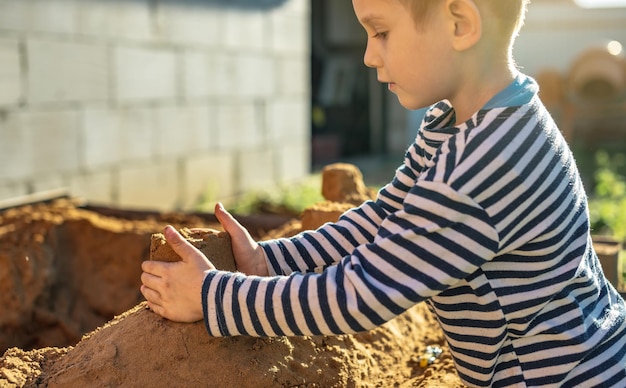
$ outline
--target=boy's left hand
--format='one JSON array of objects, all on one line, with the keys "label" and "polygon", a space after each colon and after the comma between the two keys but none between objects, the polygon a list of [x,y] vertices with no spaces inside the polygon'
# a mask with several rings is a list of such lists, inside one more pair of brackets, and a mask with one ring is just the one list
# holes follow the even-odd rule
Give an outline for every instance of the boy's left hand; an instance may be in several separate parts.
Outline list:
[{"label": "boy's left hand", "polygon": [[195,322],[203,319],[201,296],[201,290],[206,271],[216,269],[206,257],[171,226],[167,226],[163,232],[166,239],[176,253],[181,257],[183,261],[175,262],[145,261],[141,264],[143,272],[141,276],[142,285],[140,290],[146,299],[150,309],[159,315],[173,321],[182,322]]}]

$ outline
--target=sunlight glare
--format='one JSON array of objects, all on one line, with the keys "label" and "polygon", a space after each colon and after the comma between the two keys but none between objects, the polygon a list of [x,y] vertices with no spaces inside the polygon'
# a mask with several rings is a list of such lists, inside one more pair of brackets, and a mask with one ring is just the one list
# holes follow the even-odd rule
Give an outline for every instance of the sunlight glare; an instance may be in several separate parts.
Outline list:
[{"label": "sunlight glare", "polygon": [[626,0],[574,0],[577,5],[584,8],[617,8],[626,7]]},{"label": "sunlight glare", "polygon": [[609,42],[607,45],[607,51],[612,55],[617,56],[621,54],[623,50],[623,45],[619,42],[614,40],[614,41]]}]

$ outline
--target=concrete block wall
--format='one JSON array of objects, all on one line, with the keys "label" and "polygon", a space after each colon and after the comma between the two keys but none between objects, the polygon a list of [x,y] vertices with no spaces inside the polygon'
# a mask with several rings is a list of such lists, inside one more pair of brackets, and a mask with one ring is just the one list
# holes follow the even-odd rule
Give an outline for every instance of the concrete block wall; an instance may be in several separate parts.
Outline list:
[{"label": "concrete block wall", "polygon": [[93,203],[123,207],[165,210],[191,208],[200,197],[227,202],[246,191],[301,179],[310,171],[309,96],[309,0],[222,1],[218,0],[0,0],[0,200],[65,187],[71,194]]}]

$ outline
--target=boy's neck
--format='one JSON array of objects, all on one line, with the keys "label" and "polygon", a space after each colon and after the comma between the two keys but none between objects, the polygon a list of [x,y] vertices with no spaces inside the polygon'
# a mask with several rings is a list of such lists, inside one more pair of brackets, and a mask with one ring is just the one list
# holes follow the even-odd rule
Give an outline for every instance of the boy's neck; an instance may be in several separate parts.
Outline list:
[{"label": "boy's neck", "polygon": [[[452,41],[456,50],[456,59],[457,67],[454,75],[457,85],[450,99],[450,104],[454,107],[458,124],[466,122],[490,100],[509,85],[514,80],[518,73],[512,57],[512,41],[510,37],[507,39],[499,24],[487,21],[496,20],[497,16],[493,14],[491,7],[482,2],[475,2],[480,9],[477,19],[468,17],[476,14],[468,11],[464,30],[458,27]],[[462,26],[461,22],[457,21]]]},{"label": "boy's neck", "polygon": [[464,79],[458,89],[456,95],[449,100],[455,110],[456,119],[456,125],[466,122],[490,100],[501,91],[507,87],[514,80],[518,73],[514,66],[510,65],[503,66],[500,64],[481,71],[475,70],[466,72]]}]

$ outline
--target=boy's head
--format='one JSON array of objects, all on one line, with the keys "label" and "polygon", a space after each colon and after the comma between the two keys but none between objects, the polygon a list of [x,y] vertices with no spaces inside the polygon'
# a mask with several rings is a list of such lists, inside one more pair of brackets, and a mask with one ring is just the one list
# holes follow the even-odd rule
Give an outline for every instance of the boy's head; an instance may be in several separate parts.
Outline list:
[{"label": "boy's head", "polygon": [[[501,37],[505,37],[510,38],[511,43],[517,35],[524,21],[527,5],[530,0],[473,0],[477,7],[486,13],[489,12],[496,22]],[[398,0],[410,11],[415,21],[418,29],[428,17],[430,12],[437,6],[441,6],[442,0]]]},{"label": "boy's head", "polygon": [[379,82],[388,84],[389,90],[396,94],[401,104],[408,109],[423,108],[442,100],[449,100],[455,108],[458,120],[467,119],[494,95],[510,83],[516,70],[512,58],[512,43],[523,21],[527,0],[352,0],[356,16],[366,31],[368,36],[364,60],[366,65],[377,70]]}]

